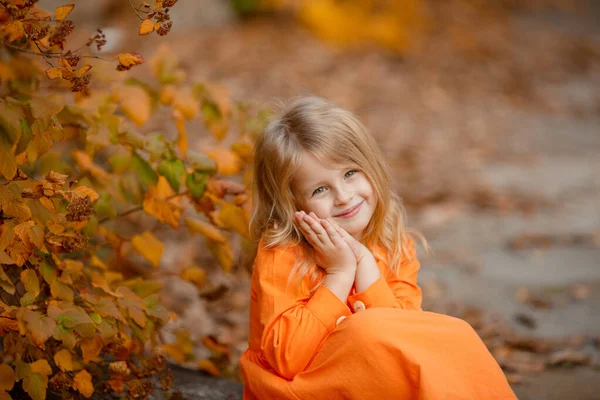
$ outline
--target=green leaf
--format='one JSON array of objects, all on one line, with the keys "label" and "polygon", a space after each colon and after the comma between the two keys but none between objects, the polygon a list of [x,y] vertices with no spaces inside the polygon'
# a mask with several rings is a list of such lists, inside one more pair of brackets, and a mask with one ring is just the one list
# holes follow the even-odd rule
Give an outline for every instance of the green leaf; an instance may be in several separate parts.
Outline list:
[{"label": "green leaf", "polygon": [[23,152],[27,147],[29,143],[33,137],[33,132],[28,119],[24,118],[21,121],[22,134],[16,147],[15,154],[19,154]]},{"label": "green leaf", "polygon": [[158,172],[165,177],[175,192],[178,194],[182,179],[186,173],[185,165],[181,160],[177,159],[171,160],[163,160],[159,165],[157,169]]},{"label": "green leaf", "polygon": [[63,326],[67,328],[72,328],[80,324],[93,323],[89,315],[83,311],[75,310],[66,310],[59,315],[56,321],[58,324]]},{"label": "green leaf", "polygon": [[186,185],[191,194],[194,199],[199,199],[204,193],[205,189],[210,177],[208,174],[199,171],[195,171],[187,175],[186,180]]},{"label": "green leaf", "polygon": [[187,160],[190,166],[195,170],[199,172],[211,173],[215,173],[217,169],[216,163],[210,158],[207,155],[188,150],[187,153]]},{"label": "green leaf", "polygon": [[24,377],[22,385],[24,390],[31,396],[32,400],[45,400],[48,383],[48,378],[43,376],[38,373],[32,373],[29,375]]},{"label": "green leaf", "polygon": [[131,166],[132,170],[138,173],[141,181],[147,185],[155,186],[158,180],[158,176],[151,166],[146,160],[139,156],[136,151],[132,151],[132,155]]}]

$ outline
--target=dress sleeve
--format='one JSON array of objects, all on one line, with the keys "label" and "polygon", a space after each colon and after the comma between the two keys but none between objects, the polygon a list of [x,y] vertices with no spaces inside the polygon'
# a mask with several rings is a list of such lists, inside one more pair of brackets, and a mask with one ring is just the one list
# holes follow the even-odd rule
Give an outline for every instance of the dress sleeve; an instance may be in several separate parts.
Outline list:
[{"label": "dress sleeve", "polygon": [[421,289],[417,284],[418,272],[420,267],[420,263],[417,258],[415,245],[413,240],[409,239],[407,245],[406,257],[402,259],[398,275],[391,273],[386,260],[382,260],[378,262],[382,276],[364,291],[353,295],[349,296],[348,301],[352,306],[358,301],[364,304],[365,308],[376,307],[389,307],[421,311],[422,295]]},{"label": "dress sleeve", "polygon": [[284,378],[291,379],[298,373],[304,370],[313,358],[327,336],[335,327],[339,317],[351,315],[351,310],[326,287],[322,285],[311,295],[307,284],[295,285],[288,280],[296,261],[295,251],[283,249],[259,249],[254,264],[253,288],[256,292],[260,311],[260,321],[263,328],[261,343],[261,349],[270,366]]}]

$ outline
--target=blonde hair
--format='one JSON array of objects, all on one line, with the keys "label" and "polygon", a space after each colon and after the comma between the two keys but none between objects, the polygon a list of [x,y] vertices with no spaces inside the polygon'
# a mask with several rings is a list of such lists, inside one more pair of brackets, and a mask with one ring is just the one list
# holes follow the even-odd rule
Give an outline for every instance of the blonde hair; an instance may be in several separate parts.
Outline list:
[{"label": "blonde hair", "polygon": [[324,163],[339,164],[350,162],[360,167],[370,181],[377,202],[373,215],[362,236],[362,242],[369,246],[381,245],[388,250],[388,262],[391,272],[397,274],[402,257],[406,255],[408,235],[405,225],[405,211],[400,199],[390,188],[390,176],[388,167],[375,140],[354,114],[318,97],[304,96],[291,99],[273,118],[256,141],[254,151],[254,210],[250,225],[252,238],[256,247],[261,237],[266,248],[289,245],[300,245],[304,258],[294,271],[300,279],[311,273],[314,281],[323,273],[315,269],[314,254],[311,247],[293,222],[293,217],[297,207],[291,185],[293,175],[299,164],[303,152],[308,152]]}]

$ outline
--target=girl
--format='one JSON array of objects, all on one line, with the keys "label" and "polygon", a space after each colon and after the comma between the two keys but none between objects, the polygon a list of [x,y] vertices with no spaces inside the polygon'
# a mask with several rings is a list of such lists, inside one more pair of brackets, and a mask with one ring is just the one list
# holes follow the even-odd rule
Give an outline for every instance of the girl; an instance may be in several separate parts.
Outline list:
[{"label": "girl", "polygon": [[421,291],[417,284],[419,266],[413,241],[405,229],[404,212],[399,198],[390,191],[388,171],[375,141],[353,114],[316,97],[302,97],[291,101],[263,132],[255,145],[254,176],[255,207],[251,227],[258,244],[252,274],[249,349],[242,355],[241,366],[245,382],[244,399],[441,399],[515,399],[503,373],[473,329],[462,320],[421,310]]}]

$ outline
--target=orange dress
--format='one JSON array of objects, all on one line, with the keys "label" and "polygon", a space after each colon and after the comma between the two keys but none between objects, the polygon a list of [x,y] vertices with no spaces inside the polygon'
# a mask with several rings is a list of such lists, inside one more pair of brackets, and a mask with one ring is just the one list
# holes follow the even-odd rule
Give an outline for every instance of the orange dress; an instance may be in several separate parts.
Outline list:
[{"label": "orange dress", "polygon": [[288,283],[290,274],[301,251],[299,246],[265,249],[261,241],[254,265],[251,292],[249,348],[244,352],[240,361],[245,383],[244,400],[292,399],[296,400],[319,399],[333,400],[344,399],[493,400],[516,399],[501,369],[471,326],[459,319],[421,310],[421,291],[417,284],[419,265],[412,242],[408,257],[402,262],[399,276],[389,274],[385,250],[380,247],[372,250],[383,276],[363,292],[357,293],[353,288],[345,304],[322,284],[311,296],[308,277],[293,289]]}]

